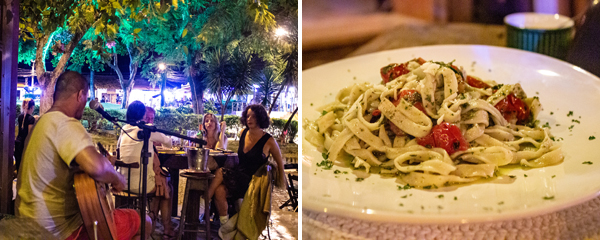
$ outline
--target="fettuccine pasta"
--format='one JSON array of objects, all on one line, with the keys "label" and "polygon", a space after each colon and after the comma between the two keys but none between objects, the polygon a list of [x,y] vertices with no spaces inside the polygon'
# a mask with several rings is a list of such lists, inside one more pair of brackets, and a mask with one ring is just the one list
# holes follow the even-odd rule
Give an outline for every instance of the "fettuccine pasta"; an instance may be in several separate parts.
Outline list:
[{"label": "fettuccine pasta", "polygon": [[497,176],[498,167],[513,164],[537,168],[561,163],[564,159],[559,144],[554,141],[548,129],[539,127],[536,119],[541,107],[538,97],[528,97],[519,84],[501,84],[467,75],[465,71],[449,63],[426,61],[420,58],[401,64],[391,64],[381,68],[382,84],[372,84],[368,83],[354,84],[339,91],[334,101],[319,108],[322,115],[314,121],[304,120],[303,126],[305,139],[324,153],[328,160],[337,163],[345,162],[354,168],[363,169],[367,172],[394,175],[413,187],[443,186],[472,182],[479,179]]}]

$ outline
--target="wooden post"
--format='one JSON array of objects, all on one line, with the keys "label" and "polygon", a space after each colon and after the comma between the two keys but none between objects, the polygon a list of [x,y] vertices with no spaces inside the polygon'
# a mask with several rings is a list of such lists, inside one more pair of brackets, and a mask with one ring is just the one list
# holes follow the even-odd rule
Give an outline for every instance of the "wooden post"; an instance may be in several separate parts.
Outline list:
[{"label": "wooden post", "polygon": [[12,203],[12,184],[14,167],[13,164],[13,157],[15,133],[15,119],[16,99],[17,77],[18,42],[19,2],[15,0],[2,1],[0,8],[1,33],[2,45],[2,62],[0,66],[1,70],[0,95],[0,213],[14,214],[14,207]]}]

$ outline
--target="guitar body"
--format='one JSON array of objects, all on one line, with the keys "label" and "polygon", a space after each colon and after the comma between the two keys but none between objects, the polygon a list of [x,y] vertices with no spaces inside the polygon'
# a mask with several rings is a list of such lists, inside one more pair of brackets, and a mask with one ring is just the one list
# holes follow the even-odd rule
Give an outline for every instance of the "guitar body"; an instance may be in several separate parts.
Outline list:
[{"label": "guitar body", "polygon": [[[74,177],[74,186],[78,203],[88,237],[92,240],[96,239],[113,240],[117,240],[116,227],[113,216],[114,204],[112,200],[112,195],[109,186],[106,184],[97,182],[87,174],[82,172],[80,173],[76,173]],[[98,144],[102,154],[104,149],[100,143]]]}]

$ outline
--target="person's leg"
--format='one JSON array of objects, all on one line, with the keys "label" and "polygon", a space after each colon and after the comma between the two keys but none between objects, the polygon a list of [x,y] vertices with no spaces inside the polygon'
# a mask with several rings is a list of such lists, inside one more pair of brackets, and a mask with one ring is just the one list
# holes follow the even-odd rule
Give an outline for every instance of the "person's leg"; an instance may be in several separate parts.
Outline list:
[{"label": "person's leg", "polygon": [[226,189],[224,185],[219,185],[216,189],[214,198],[216,202],[215,203],[220,217],[222,217],[227,216],[228,206],[226,197],[227,193]]},{"label": "person's leg", "polygon": [[165,198],[161,198],[160,203],[161,218],[163,226],[164,226],[164,234],[170,236],[174,236],[175,234],[172,226],[171,217],[171,206],[172,202],[171,198],[167,199]]},{"label": "person's leg", "polygon": [[152,224],[151,228],[153,231],[156,227],[156,224],[158,216],[159,208],[160,208],[160,204],[162,197],[156,196],[149,201],[149,210],[150,210],[147,216],[151,218]]},{"label": "person's leg", "polygon": [[222,168],[220,168],[215,171],[215,178],[212,180],[208,191],[209,199],[213,199],[212,198],[214,195],[217,188],[218,187],[222,184],[223,180],[223,172]]}]

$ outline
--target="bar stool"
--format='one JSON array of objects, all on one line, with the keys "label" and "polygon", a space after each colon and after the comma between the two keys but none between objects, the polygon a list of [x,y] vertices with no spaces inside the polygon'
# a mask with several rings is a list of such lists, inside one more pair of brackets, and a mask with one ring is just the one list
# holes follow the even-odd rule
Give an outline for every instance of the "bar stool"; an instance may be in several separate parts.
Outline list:
[{"label": "bar stool", "polygon": [[[192,233],[185,236],[184,239],[197,239],[197,233],[205,232],[206,236],[206,239],[210,239],[210,229],[209,210],[210,212],[208,197],[208,190],[210,182],[215,176],[209,172],[203,173],[183,172],[179,176],[187,178],[182,210],[181,215],[178,236],[178,240],[182,239],[184,232]],[[205,200],[205,208],[204,212],[205,230],[198,229],[201,224],[198,220],[199,218],[199,203],[201,194]],[[193,229],[185,229],[186,225],[191,226]],[[191,221],[186,224],[186,219]]]}]

